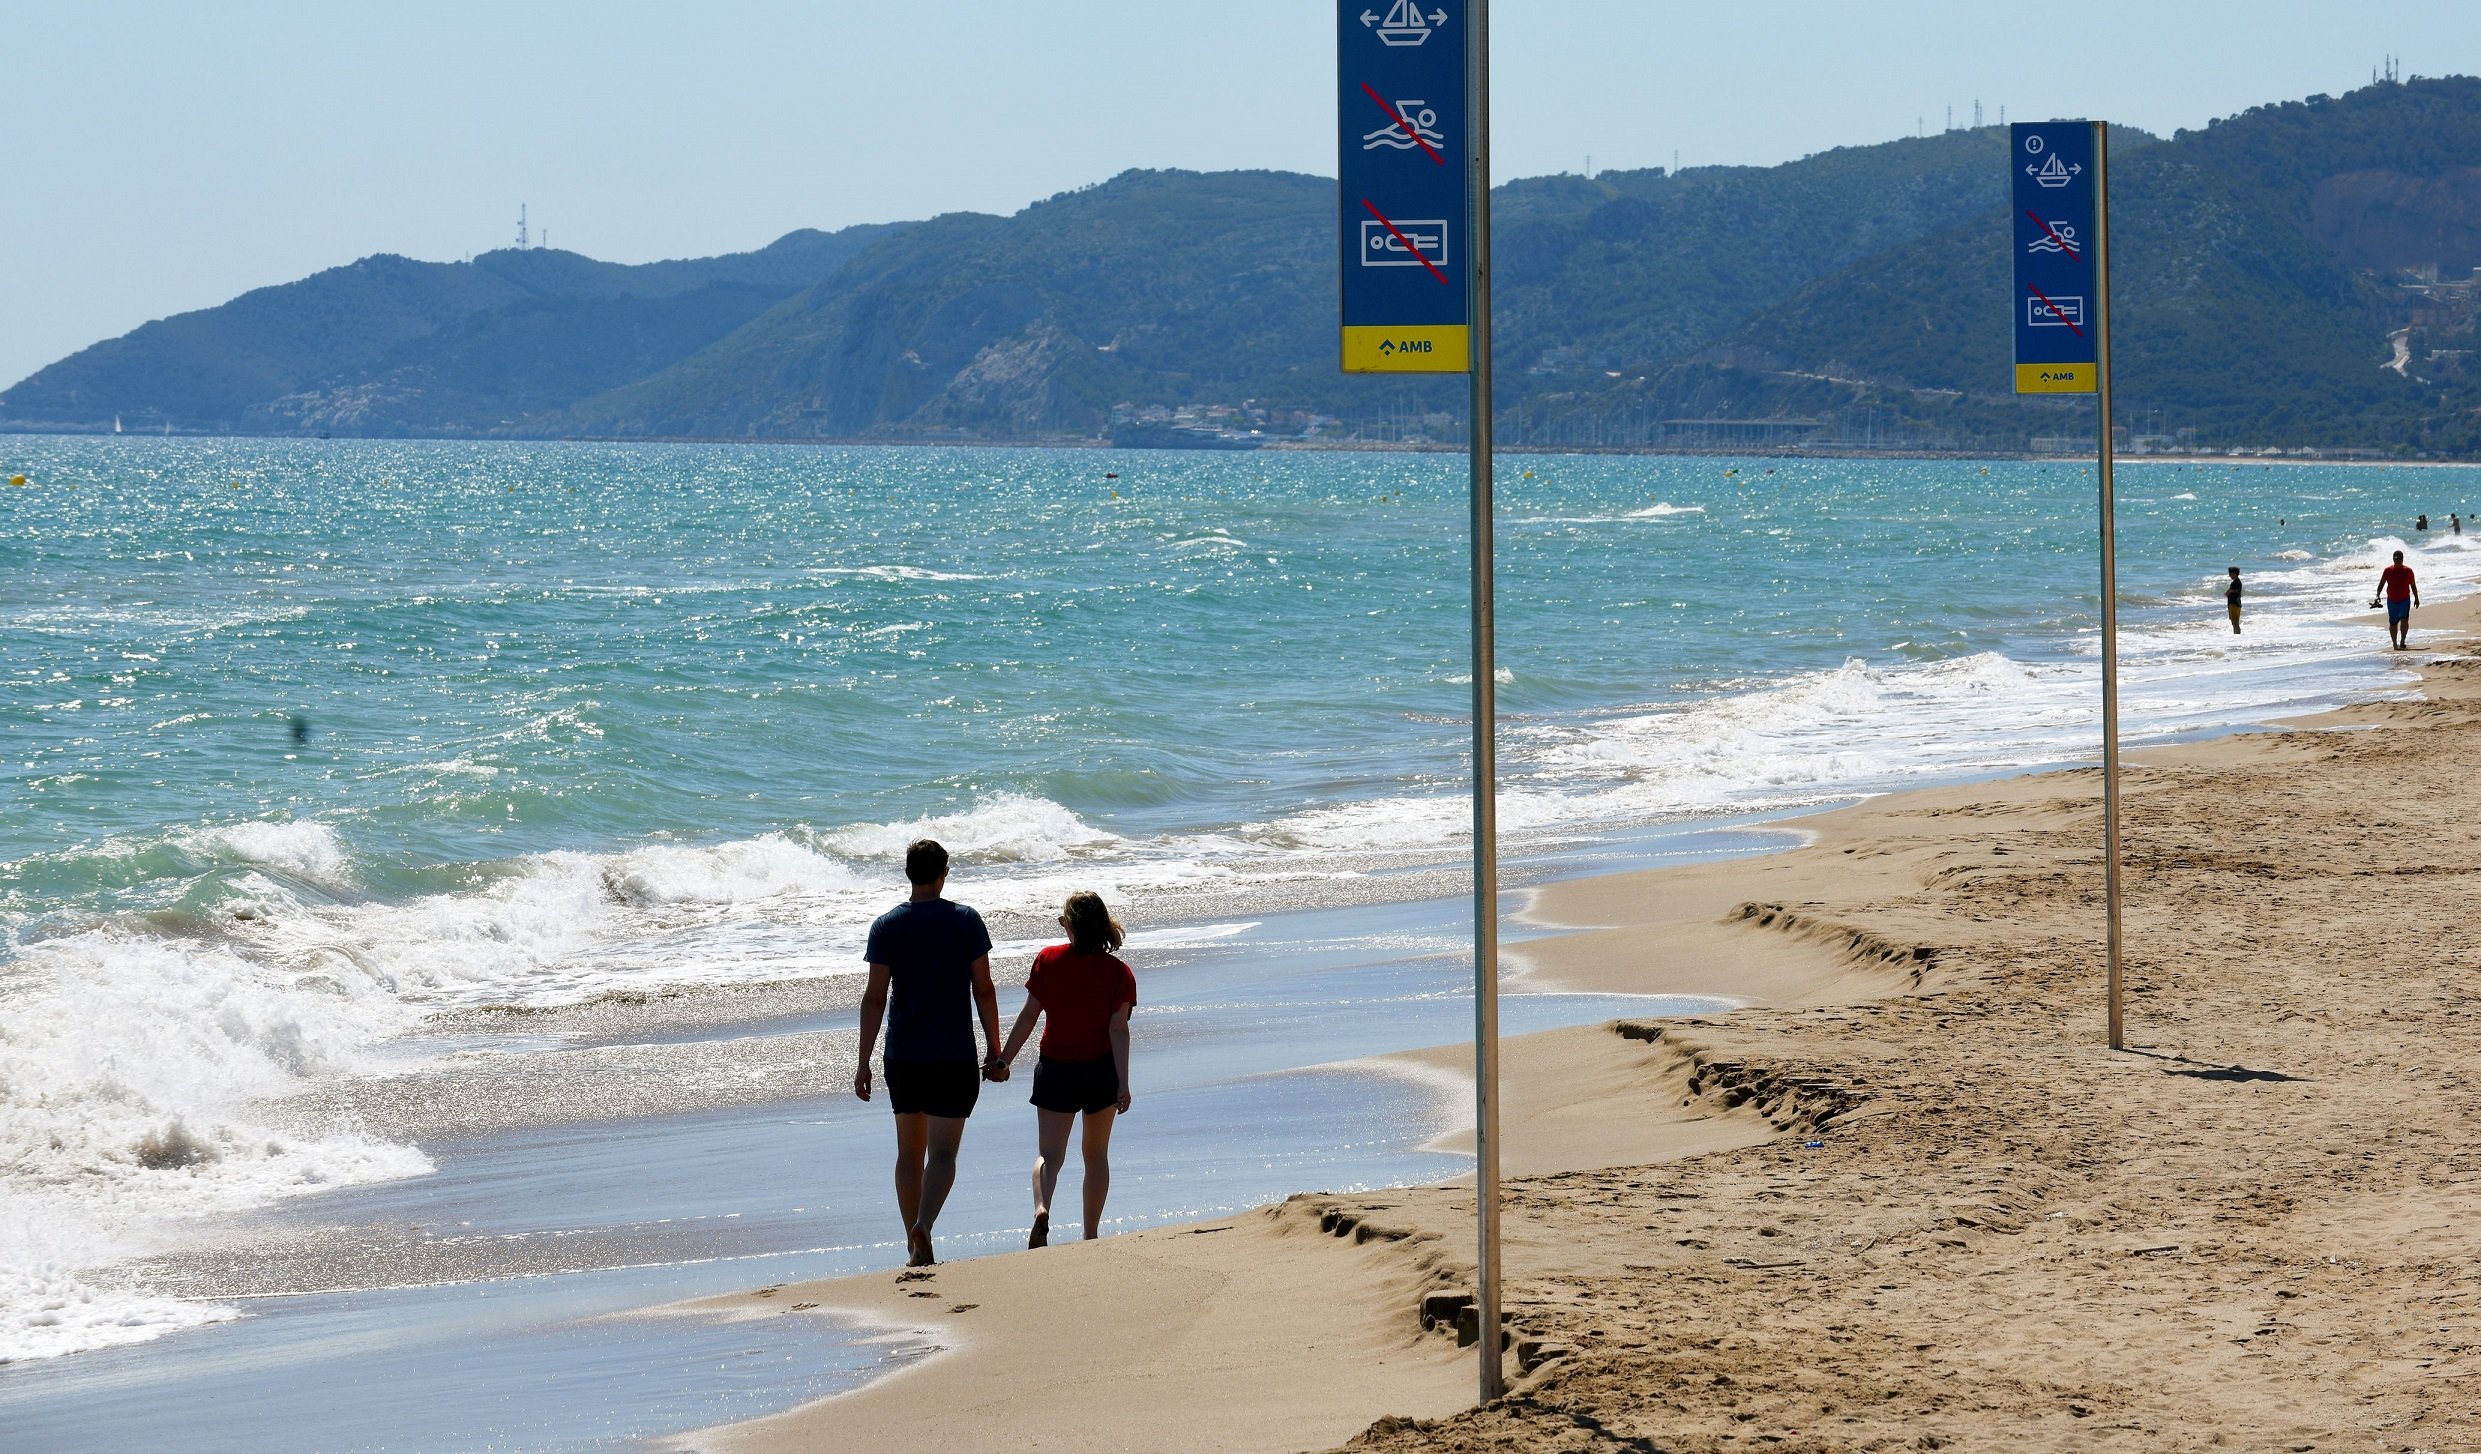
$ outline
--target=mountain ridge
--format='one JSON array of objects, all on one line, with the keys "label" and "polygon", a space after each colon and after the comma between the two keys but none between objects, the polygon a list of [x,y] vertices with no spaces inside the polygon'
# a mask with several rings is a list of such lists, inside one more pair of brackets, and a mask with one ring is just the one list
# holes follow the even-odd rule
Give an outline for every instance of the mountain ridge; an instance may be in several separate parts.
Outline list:
[{"label": "mountain ridge", "polygon": [[[1176,438],[1214,429],[1314,438],[1460,438],[1462,382],[1450,378],[1342,376],[1334,367],[1334,182],[1298,173],[1133,171],[999,215],[964,212],[831,234],[796,233],[757,253],[626,267],[535,249],[446,266],[378,256],[134,331],[56,363],[0,396],[0,428],[98,427],[108,411],[190,427],[257,432],[905,440]],[[2026,447],[2090,429],[2090,402],[2010,396],[2004,134],[1988,127],[1829,150],[1782,165],[1519,178],[1494,189],[1499,437],[1513,444]],[[2458,272],[2481,264],[2481,80],[2447,77],[2272,104],[2164,139],[2113,128],[2113,195],[2117,403],[2133,434],[2198,447],[2281,445],[2481,454],[2481,376],[2465,371],[2481,283]],[[168,376],[185,380],[176,400],[143,393]]]}]

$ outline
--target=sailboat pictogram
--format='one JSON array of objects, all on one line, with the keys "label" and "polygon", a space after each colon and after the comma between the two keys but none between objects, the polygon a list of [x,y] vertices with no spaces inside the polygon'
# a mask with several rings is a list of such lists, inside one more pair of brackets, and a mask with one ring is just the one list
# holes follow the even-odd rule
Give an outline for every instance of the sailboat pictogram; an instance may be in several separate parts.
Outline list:
[{"label": "sailboat pictogram", "polygon": [[1449,16],[1441,9],[1426,14],[1419,8],[1419,0],[1393,0],[1382,20],[1365,9],[1360,17],[1365,25],[1374,25],[1376,34],[1384,44],[1393,47],[1419,46],[1427,41],[1434,28],[1445,24]]},{"label": "sailboat pictogram", "polygon": [[2038,169],[2028,164],[2025,171],[2044,189],[2055,189],[2067,186],[2082,170],[2081,163],[2072,167],[2063,163],[2058,154],[2052,153],[2045,164]]}]

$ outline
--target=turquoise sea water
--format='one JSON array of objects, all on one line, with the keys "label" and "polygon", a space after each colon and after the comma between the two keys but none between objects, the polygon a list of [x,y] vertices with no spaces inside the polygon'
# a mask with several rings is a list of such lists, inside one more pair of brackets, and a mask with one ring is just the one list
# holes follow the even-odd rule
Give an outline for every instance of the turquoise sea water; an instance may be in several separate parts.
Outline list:
[{"label": "turquoise sea water", "polygon": [[[0,438],[0,469],[34,481],[0,493],[0,792],[0,1358],[139,1340],[208,1313],[88,1279],[81,1269],[180,1240],[192,1220],[312,1189],[423,1174],[423,1151],[366,1137],[287,1138],[253,1119],[253,1102],[355,1069],[444,1006],[566,1003],[611,992],[846,974],[905,840],[931,831],[958,851],[986,910],[1037,915],[1069,886],[1103,888],[1142,925],[1179,921],[1182,903],[1285,895],[1464,855],[1464,465],[1454,456]],[[2096,741],[2093,478],[2082,464],[1542,457],[1502,460],[1500,584],[1505,826],[1516,849],[1547,854],[1650,823],[1819,803],[1905,783],[2077,759]],[[2410,527],[2481,499],[2476,471],[2257,465],[2124,465],[2120,509],[2127,729],[2133,739],[2230,728],[2400,685],[2359,611],[2385,551],[2404,544],[2438,596],[2481,572],[2462,540]],[[2219,604],[2226,564],[2249,574],[2249,634],[2232,638]]]}]

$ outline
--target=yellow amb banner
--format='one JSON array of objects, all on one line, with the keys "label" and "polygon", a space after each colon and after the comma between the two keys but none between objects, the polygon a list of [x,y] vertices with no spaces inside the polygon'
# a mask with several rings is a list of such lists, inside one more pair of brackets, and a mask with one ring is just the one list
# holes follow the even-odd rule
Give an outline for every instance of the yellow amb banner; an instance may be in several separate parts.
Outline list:
[{"label": "yellow amb banner", "polygon": [[2021,363],[2016,365],[2016,393],[2021,394],[2088,394],[2097,392],[2097,368],[2092,362],[2070,363]]},{"label": "yellow amb banner", "polygon": [[1470,366],[1468,326],[1455,325],[1347,326],[1341,328],[1341,369],[1345,372],[1380,373],[1419,372],[1467,372]]}]

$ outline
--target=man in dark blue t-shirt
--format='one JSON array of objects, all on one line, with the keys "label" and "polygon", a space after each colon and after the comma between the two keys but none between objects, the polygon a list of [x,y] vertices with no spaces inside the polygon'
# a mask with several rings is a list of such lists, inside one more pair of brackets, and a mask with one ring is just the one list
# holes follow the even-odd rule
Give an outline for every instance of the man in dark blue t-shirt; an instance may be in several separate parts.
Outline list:
[{"label": "man in dark blue t-shirt", "polygon": [[[910,844],[904,863],[912,897],[873,922],[866,948],[869,978],[861,1006],[855,1093],[866,1102],[872,1095],[871,1057],[884,1016],[888,1027],[883,1069],[898,1134],[897,1199],[906,1230],[908,1266],[932,1264],[931,1228],[953,1184],[957,1152],[983,1076],[1004,1080],[996,994],[989,968],[990,937],[976,911],[943,898],[950,856],[939,843],[926,839]],[[976,1056],[972,1022],[977,1007],[983,1027],[984,1053]]]}]

